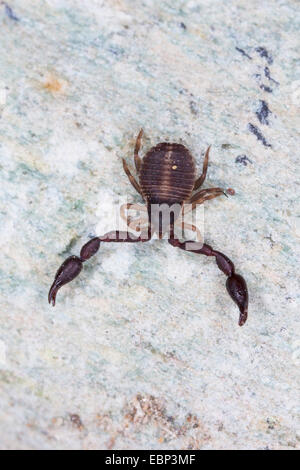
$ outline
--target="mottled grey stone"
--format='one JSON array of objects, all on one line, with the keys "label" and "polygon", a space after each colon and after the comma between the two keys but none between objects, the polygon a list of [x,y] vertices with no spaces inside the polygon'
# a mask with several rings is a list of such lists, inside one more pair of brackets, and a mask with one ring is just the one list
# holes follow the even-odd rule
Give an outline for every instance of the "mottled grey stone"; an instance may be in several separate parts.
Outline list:
[{"label": "mottled grey stone", "polygon": [[[80,0],[12,0],[0,5],[1,40],[0,45],[0,284],[1,307],[0,338],[0,448],[7,449],[102,449],[110,448],[189,449],[299,448],[299,228],[297,214],[299,207],[299,122],[300,90],[297,3],[291,0],[262,2],[241,0],[226,1]],[[250,299],[248,323],[238,328],[238,311],[225,290],[225,278],[212,259],[174,249],[163,240],[141,245],[102,245],[97,255],[86,263],[80,276],[59,292],[55,309],[47,304],[47,293],[59,264],[70,254],[79,254],[80,248],[90,237],[113,228],[112,206],[126,195],[129,201],[141,202],[123,172],[121,156],[131,164],[135,137],[142,126],[146,132],[141,153],[162,140],[182,142],[192,150],[200,173],[205,149],[211,144],[211,157],[206,187],[234,188],[236,195],[207,202],[204,209],[204,235],[208,243],[227,254],[248,282]],[[260,122],[257,113],[263,100],[269,109],[267,122]],[[251,132],[250,123],[260,134]]]}]

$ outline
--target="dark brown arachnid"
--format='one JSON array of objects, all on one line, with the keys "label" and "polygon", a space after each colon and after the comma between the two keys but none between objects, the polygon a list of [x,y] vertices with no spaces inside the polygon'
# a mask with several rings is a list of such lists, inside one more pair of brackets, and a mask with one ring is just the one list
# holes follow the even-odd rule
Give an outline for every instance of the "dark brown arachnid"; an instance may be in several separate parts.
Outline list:
[{"label": "dark brown arachnid", "polygon": [[[81,272],[82,264],[97,252],[101,243],[112,242],[142,242],[149,241],[155,232],[162,238],[161,218],[153,217],[152,206],[165,204],[169,207],[176,205],[182,210],[187,203],[192,211],[197,204],[201,204],[208,200],[224,194],[221,188],[202,189],[194,193],[205,181],[207,171],[210,146],[207,150],[205,155],[202,174],[196,179],[194,159],[189,151],[185,146],[175,143],[161,143],[150,149],[142,160],[139,155],[143,132],[141,129],[136,141],[134,156],[135,165],[139,181],[132,175],[124,159],[123,164],[124,169],[131,183],[146,203],[147,221],[146,235],[141,233],[138,237],[134,236],[129,232],[115,231],[109,232],[102,236],[93,238],[82,247],[79,257],[71,256],[65,260],[56,273],[55,279],[50,289],[48,299],[54,306],[57,292],[63,285],[73,280]],[[182,242],[175,235],[174,230],[180,211],[172,211],[169,221],[168,243],[175,247],[198,254],[214,257],[218,268],[227,276],[226,287],[229,294],[240,310],[239,325],[241,326],[247,321],[248,307],[248,295],[246,282],[241,275],[236,274],[233,262],[224,254],[214,249],[208,244],[195,241],[188,241]],[[127,204],[127,209],[135,204]],[[195,226],[189,226],[194,230]]]}]

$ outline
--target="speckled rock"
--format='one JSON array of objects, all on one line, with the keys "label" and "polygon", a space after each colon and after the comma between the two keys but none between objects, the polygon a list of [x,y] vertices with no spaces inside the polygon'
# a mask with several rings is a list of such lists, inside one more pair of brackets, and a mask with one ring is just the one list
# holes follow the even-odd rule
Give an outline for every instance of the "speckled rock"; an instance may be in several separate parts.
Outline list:
[{"label": "speckled rock", "polygon": [[[299,56],[297,3],[290,1],[249,2],[245,0],[221,1],[88,0],[49,0],[37,3],[32,0],[9,0],[0,4],[0,286],[1,304],[0,341],[0,447],[4,449],[130,449],[137,448],[160,449],[287,449],[299,448],[299,377],[300,345],[299,322],[299,227],[296,215],[299,208],[299,135],[300,78],[295,65]],[[208,243],[227,254],[247,280],[250,294],[249,319],[244,327],[238,328],[238,311],[225,290],[225,278],[212,259],[182,252],[161,241],[132,245],[106,245],[85,265],[80,277],[60,291],[55,309],[47,304],[47,293],[57,268],[68,255],[79,254],[80,248],[90,237],[115,227],[113,207],[125,196],[129,201],[142,202],[121,169],[123,155],[131,165],[134,141],[141,126],[145,131],[142,153],[161,140],[182,142],[192,150],[200,173],[206,146],[213,144],[206,187],[221,186],[235,195],[207,202],[204,209],[204,235]]]}]

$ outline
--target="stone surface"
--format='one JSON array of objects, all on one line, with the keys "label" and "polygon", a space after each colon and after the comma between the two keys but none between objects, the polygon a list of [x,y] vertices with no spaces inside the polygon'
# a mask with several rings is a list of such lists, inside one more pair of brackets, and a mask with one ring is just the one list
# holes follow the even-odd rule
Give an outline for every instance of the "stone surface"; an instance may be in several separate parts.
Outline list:
[{"label": "stone surface", "polygon": [[[103,449],[110,448],[187,449],[299,448],[299,369],[300,347],[299,322],[299,230],[296,215],[299,204],[299,112],[300,98],[298,8],[294,1],[211,1],[63,0],[36,2],[32,0],[9,0],[0,4],[1,41],[0,46],[0,284],[1,306],[0,339],[0,446],[4,449]],[[205,240],[228,255],[247,280],[250,294],[249,319],[243,328],[237,326],[238,311],[225,290],[225,278],[212,259],[178,251],[162,240],[140,245],[106,245],[86,264],[80,276],[59,292],[55,309],[47,304],[47,294],[57,268],[68,255],[77,254],[88,238],[115,227],[112,207],[124,196],[137,203],[141,200],[123,173],[121,156],[131,164],[135,137],[142,126],[145,131],[143,152],[161,140],[184,142],[193,152],[200,173],[205,148],[212,143],[211,158],[206,187],[232,188],[236,194],[205,203]]]}]

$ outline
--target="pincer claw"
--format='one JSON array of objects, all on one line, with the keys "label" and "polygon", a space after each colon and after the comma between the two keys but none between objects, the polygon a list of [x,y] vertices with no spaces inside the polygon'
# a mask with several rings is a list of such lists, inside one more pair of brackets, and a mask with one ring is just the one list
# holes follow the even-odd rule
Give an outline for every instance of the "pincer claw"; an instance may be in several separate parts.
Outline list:
[{"label": "pincer claw", "polygon": [[244,279],[241,275],[235,273],[227,278],[226,287],[229,294],[232,299],[237,305],[240,311],[239,326],[243,326],[247,320],[248,312],[248,292],[246,283]]},{"label": "pincer claw", "polygon": [[48,298],[49,303],[55,306],[55,302],[57,293],[60,288],[65,284],[71,281],[81,272],[82,266],[82,261],[76,256],[71,256],[65,260],[56,273],[54,281],[49,291]]}]

